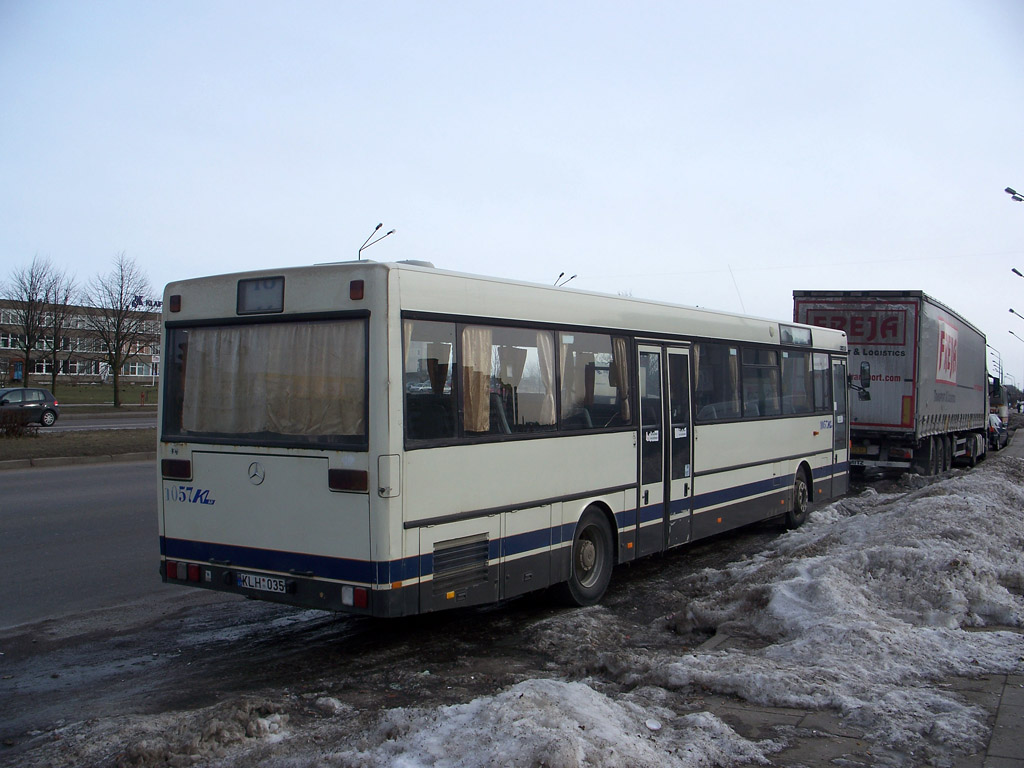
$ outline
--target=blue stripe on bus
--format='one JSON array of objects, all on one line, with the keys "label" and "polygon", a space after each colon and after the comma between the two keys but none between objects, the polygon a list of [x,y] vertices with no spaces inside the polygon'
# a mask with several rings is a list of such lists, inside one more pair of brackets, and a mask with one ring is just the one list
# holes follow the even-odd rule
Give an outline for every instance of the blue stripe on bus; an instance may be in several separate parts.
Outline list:
[{"label": "blue stripe on bus", "polygon": [[162,545],[167,558],[219,563],[230,562],[232,567],[265,570],[286,573],[290,571],[314,573],[318,576],[342,581],[371,582],[375,580],[375,563],[368,561],[307,554],[204,542],[167,538]]},{"label": "blue stripe on bus", "polygon": [[694,496],[694,510],[696,511],[725,503],[737,501],[777,491],[785,490],[793,483],[794,475],[789,475],[777,479],[772,478],[723,489]]},{"label": "blue stripe on bus", "polygon": [[[317,577],[349,582],[389,584],[427,576],[433,573],[433,555],[429,553],[387,561],[372,561],[324,556],[161,537],[160,542],[161,553],[167,558],[204,562],[230,562],[234,568],[263,570],[279,572],[314,572]],[[565,523],[489,541],[489,560],[545,550],[571,540],[575,531],[575,523]],[[778,480],[768,479],[695,496],[692,500],[694,511],[787,489],[793,482],[793,474]],[[616,513],[615,518],[620,533],[635,529],[638,517],[644,523],[663,519],[663,504],[654,504],[640,509],[629,509]],[[819,479],[848,472],[848,462],[843,462],[814,470],[814,476]],[[689,508],[690,499],[674,500],[670,506],[670,516],[685,513]]]}]

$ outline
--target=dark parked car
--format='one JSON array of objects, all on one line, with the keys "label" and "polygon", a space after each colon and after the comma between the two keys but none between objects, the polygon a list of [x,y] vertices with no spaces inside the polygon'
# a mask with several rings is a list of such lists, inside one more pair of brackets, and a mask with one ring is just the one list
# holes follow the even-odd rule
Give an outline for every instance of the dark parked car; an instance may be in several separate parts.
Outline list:
[{"label": "dark parked car", "polygon": [[58,402],[50,391],[45,389],[16,387],[0,389],[0,419],[5,420],[12,417],[22,423],[38,423],[44,426],[50,426],[56,421],[60,413]]},{"label": "dark parked car", "polygon": [[991,413],[989,416],[988,437],[989,435],[989,445],[992,450],[999,450],[1007,445],[1008,441],[1008,432],[1006,423],[1002,421],[997,414]]}]

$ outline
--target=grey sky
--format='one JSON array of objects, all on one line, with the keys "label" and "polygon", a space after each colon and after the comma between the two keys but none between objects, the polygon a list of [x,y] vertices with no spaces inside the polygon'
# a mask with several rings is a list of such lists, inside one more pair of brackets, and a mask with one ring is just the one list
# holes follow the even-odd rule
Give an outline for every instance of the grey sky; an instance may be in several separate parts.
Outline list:
[{"label": "grey sky", "polygon": [[565,2],[467,3],[0,2],[0,238],[1,278],[39,253],[88,279],[124,250],[148,272],[156,292],[169,280],[213,273],[351,259],[377,222],[399,231],[364,254],[378,260],[427,259],[441,267],[549,283],[564,270],[575,287],[788,318],[793,288],[923,288],[983,329],[1018,383],[1024,375],[1024,345],[1007,334],[1024,328],[1006,309],[1024,310],[1024,282],[1009,270],[1024,267],[1024,207],[1001,192],[1006,185],[1024,188],[1024,5],[1014,0],[916,2]]}]

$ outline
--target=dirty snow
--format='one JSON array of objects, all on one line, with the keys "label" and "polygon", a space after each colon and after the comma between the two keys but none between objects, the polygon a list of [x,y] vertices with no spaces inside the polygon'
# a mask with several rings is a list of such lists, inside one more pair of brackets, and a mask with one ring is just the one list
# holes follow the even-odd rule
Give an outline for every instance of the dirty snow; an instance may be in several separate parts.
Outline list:
[{"label": "dirty snow", "polygon": [[665,637],[655,650],[616,641],[621,628],[605,606],[547,614],[523,630],[525,641],[552,657],[550,679],[526,679],[498,693],[451,706],[358,711],[329,696],[311,694],[305,718],[289,717],[301,697],[284,691],[278,700],[234,701],[191,712],[129,717],[74,724],[60,734],[81,764],[159,765],[392,766],[399,768],[475,768],[487,766],[726,766],[767,764],[785,745],[783,739],[745,739],[715,714],[701,708],[704,694],[733,696],[757,705],[829,712],[868,732],[871,742],[928,763],[938,755],[977,750],[987,737],[986,714],[941,684],[948,677],[1024,672],[1024,635],[1005,628],[1024,628],[1024,460],[1002,457],[972,471],[956,471],[936,482],[908,476],[896,492],[867,491],[815,511],[804,528],[773,538],[764,551],[726,565],[700,570],[669,586],[674,609],[649,629]]},{"label": "dirty snow", "polygon": [[[769,549],[745,561],[695,574],[683,591],[700,597],[682,602],[665,624],[681,634],[710,628],[746,640],[740,648],[637,660],[639,694],[603,694],[587,682],[527,681],[503,693],[462,705],[427,711],[397,710],[385,713],[364,747],[330,752],[330,764],[454,768],[499,765],[692,766],[764,763],[779,744],[744,740],[710,712],[679,715],[648,692],[708,691],[734,695],[758,705],[837,711],[885,746],[928,757],[929,749],[975,750],[986,736],[985,713],[936,683],[943,677],[1024,671],[1024,635],[1007,631],[977,631],[992,626],[1024,627],[1024,461],[1011,459],[934,483],[908,476],[905,481],[922,487],[889,495],[868,490],[813,513],[807,526],[778,538]],[[599,631],[600,612],[582,611],[578,616],[551,620],[563,626],[552,634],[565,644]],[[649,718],[663,726],[655,732],[645,726]]]}]

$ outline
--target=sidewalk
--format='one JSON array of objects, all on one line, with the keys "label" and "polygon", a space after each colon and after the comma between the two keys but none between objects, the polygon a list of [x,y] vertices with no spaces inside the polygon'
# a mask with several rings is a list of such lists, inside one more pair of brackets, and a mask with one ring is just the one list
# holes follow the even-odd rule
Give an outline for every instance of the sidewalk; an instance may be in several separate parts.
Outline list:
[{"label": "sidewalk", "polygon": [[[846,723],[837,712],[757,706],[735,697],[704,694],[702,707],[719,717],[744,738],[755,740],[778,738],[775,729],[784,728],[789,746],[770,758],[772,766],[871,766],[890,763],[893,756],[866,738],[865,732]],[[949,765],[959,768],[1024,768],[1024,675],[991,674],[975,678],[950,677],[937,683],[936,687],[957,692],[960,696],[988,713],[992,729],[987,745],[976,754],[950,758]],[[709,651],[744,646],[729,636],[719,634],[704,643],[698,650]],[[921,765],[912,755],[902,755],[907,760],[898,764]],[[1021,631],[1015,628],[1002,627],[1006,631]]]}]

